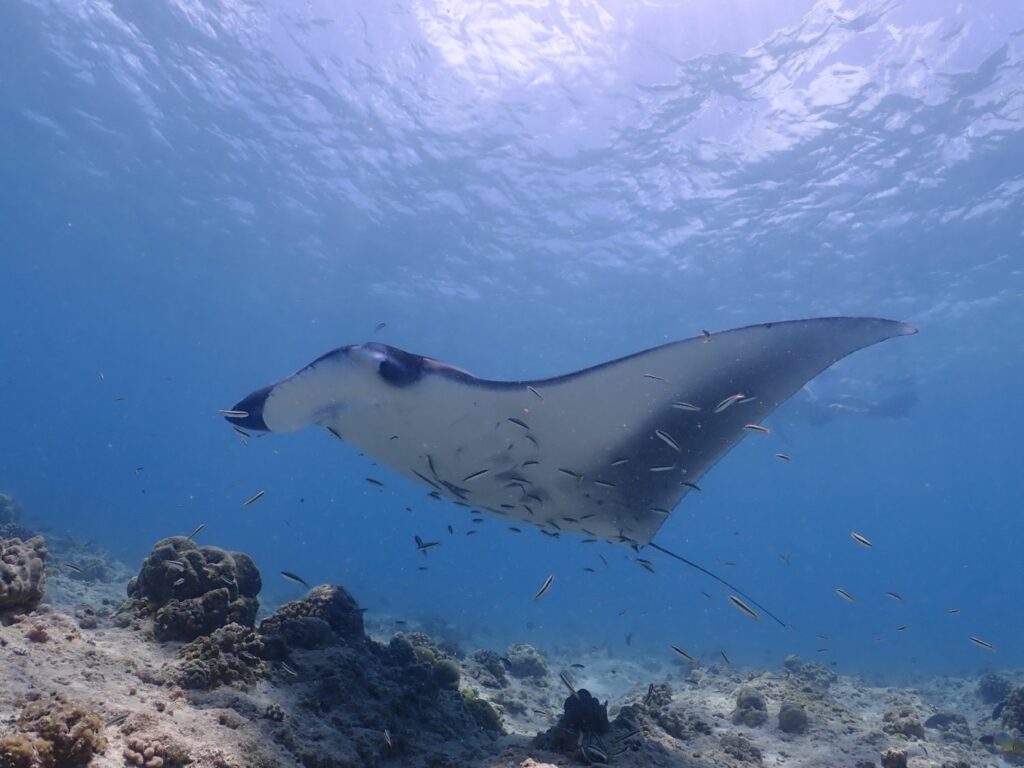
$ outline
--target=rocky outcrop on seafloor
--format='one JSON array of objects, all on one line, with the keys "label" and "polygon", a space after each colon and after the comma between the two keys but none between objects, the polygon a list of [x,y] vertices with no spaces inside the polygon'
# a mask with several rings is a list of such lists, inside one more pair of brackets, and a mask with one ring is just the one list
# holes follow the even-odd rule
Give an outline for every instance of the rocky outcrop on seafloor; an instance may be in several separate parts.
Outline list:
[{"label": "rocky outcrop on seafloor", "polygon": [[807,730],[808,724],[808,718],[806,710],[802,704],[791,702],[783,702],[780,707],[778,718],[779,729],[787,733],[798,734],[803,733]]},{"label": "rocky outcrop on seafloor", "polygon": [[147,623],[157,640],[191,641],[230,623],[253,627],[258,606],[257,596],[262,588],[261,577],[249,555],[209,546],[199,547],[189,538],[178,536],[161,540],[145,559],[139,573],[128,584],[129,599],[119,610],[121,624]]},{"label": "rocky outcrop on seafloor", "polygon": [[731,715],[731,719],[734,724],[756,727],[766,724],[768,718],[767,703],[763,694],[752,686],[742,686],[736,694],[736,706]]},{"label": "rocky outcrop on seafloor", "polygon": [[1002,711],[1002,722],[1005,729],[1010,730],[1016,730],[1024,734],[1024,686],[1020,686],[1013,689],[1007,696]]},{"label": "rocky outcrop on seafloor", "polygon": [[548,676],[548,666],[543,654],[531,645],[523,643],[510,645],[506,652],[509,673],[516,678],[542,678]]},{"label": "rocky outcrop on seafloor", "polygon": [[9,539],[0,539],[0,620],[13,614],[29,612],[36,608],[43,598],[46,575],[45,571],[48,554],[44,539],[38,535],[23,541],[19,538]]},{"label": "rocky outcrop on seafloor", "polygon": [[882,728],[885,733],[902,736],[909,738],[923,739],[925,735],[924,727],[919,718],[917,711],[912,706],[901,706],[884,712]]},{"label": "rocky outcrop on seafloor", "polygon": [[361,641],[364,636],[363,612],[354,599],[343,587],[336,585],[322,585],[312,588],[303,599],[284,604],[271,616],[260,622],[259,632],[265,643],[281,656],[285,647],[308,649],[323,648],[338,642]]},{"label": "rocky outcrop on seafloor", "polygon": [[5,768],[68,768],[88,765],[95,754],[104,750],[108,742],[100,735],[104,722],[94,713],[70,702],[62,696],[55,694],[43,697],[26,705],[15,723],[14,730],[0,737],[0,764]]},{"label": "rocky outcrop on seafloor", "polygon": [[984,702],[990,704],[995,704],[1006,699],[1012,690],[1012,686],[1009,680],[1002,676],[994,673],[986,673],[979,678],[976,690],[978,697]]},{"label": "rocky outcrop on seafloor", "polygon": [[788,674],[796,681],[820,693],[827,692],[832,685],[838,678],[835,672],[822,664],[815,662],[808,662],[795,655],[789,655],[784,661],[783,665]]}]

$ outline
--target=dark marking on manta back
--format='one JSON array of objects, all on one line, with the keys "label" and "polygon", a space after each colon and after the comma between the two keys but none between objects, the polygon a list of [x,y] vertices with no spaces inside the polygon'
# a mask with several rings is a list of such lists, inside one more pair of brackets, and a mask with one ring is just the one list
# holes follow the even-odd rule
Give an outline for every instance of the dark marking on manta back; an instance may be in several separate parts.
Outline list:
[{"label": "dark marking on manta back", "polygon": [[386,345],[375,343],[368,343],[363,346],[385,355],[378,366],[378,375],[385,381],[394,386],[404,387],[416,383],[423,375],[425,357]]}]

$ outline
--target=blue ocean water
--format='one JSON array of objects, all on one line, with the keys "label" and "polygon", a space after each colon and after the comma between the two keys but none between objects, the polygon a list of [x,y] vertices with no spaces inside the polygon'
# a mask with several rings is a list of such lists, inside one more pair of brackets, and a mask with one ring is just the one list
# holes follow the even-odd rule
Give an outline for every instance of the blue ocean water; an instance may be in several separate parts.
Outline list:
[{"label": "blue ocean water", "polygon": [[[669,642],[743,663],[774,665],[793,651],[884,680],[1024,664],[1020,384],[1024,379],[1024,8],[1018,2],[629,2],[621,0],[384,3],[10,0],[0,10],[0,488],[19,497],[33,522],[97,541],[134,566],[156,539],[206,525],[202,541],[251,553],[265,575],[265,603],[302,595],[278,570],[346,585],[372,613],[437,618],[478,645],[527,640],[543,648],[607,648],[611,654],[663,656]],[[696,333],[765,321],[834,314],[886,316],[914,323],[921,333],[855,354],[770,419],[772,437],[744,442],[675,511],[656,541],[722,573],[794,624],[791,630],[753,622],[728,605],[719,586],[661,557],[651,575],[627,559],[628,549],[509,531],[497,518],[471,527],[464,509],[439,501],[316,430],[241,443],[215,411],[337,346],[374,339],[450,362],[485,377],[518,379],[556,375]],[[416,534],[444,543],[424,560],[412,542]],[[892,396],[911,405],[892,414],[868,407]],[[539,602],[530,598],[552,572],[556,586]],[[967,641],[972,635],[998,646],[994,656]],[[852,529],[875,542],[869,551],[849,540]],[[245,510],[240,503],[262,488],[267,497]],[[849,605],[833,592],[840,585],[858,598]]]}]

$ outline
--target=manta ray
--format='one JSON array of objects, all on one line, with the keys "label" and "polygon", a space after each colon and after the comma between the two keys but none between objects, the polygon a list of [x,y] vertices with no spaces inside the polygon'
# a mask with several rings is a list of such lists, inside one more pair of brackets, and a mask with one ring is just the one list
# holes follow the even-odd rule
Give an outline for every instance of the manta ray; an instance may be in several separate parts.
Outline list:
[{"label": "manta ray", "polygon": [[769,431],[760,422],[819,373],[856,350],[917,330],[904,323],[877,318],[835,317],[766,323],[712,333],[670,343],[554,378],[524,381],[487,380],[440,361],[377,342],[339,347],[323,355],[292,375],[253,392],[223,414],[232,425],[249,430],[288,432],[316,424],[397,472],[460,504],[559,534],[573,532],[635,547],[651,546],[694,567],[743,594],[712,572],[655,544],[652,539],[685,495],[700,491],[700,481],[711,468],[745,437]]}]

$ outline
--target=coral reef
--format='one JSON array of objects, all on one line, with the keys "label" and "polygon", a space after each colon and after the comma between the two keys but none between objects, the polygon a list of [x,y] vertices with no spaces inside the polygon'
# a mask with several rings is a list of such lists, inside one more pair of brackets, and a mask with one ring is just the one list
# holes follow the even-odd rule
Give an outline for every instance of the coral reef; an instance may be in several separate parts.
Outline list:
[{"label": "coral reef", "polygon": [[252,685],[265,667],[260,658],[263,646],[255,629],[232,623],[218,629],[209,635],[200,637],[182,646],[177,652],[175,661],[169,664],[169,677],[183,688],[209,690],[222,685]]},{"label": "coral reef", "polygon": [[724,734],[720,740],[720,745],[725,753],[740,762],[760,765],[763,761],[762,752],[747,739],[740,735],[736,734]]},{"label": "coral reef", "polygon": [[40,536],[35,536],[24,541],[18,538],[6,540],[0,538],[0,619],[6,614],[29,612],[36,608],[41,601],[44,593],[46,580],[45,567],[48,554],[44,539]]},{"label": "coral reef", "polygon": [[1007,679],[990,671],[978,679],[978,687],[975,689],[980,699],[986,703],[996,703],[1009,696],[1013,687]]},{"label": "coral reef", "polygon": [[1012,689],[1011,683],[1005,678],[994,673],[987,673],[980,678],[977,685],[976,692],[979,698],[985,703],[994,704],[1004,700],[1010,693]]},{"label": "coral reef", "polygon": [[927,719],[924,723],[924,728],[932,728],[940,731],[944,740],[956,743],[969,744],[972,740],[970,729],[966,718],[961,714],[949,712],[938,712]]},{"label": "coral reef", "polygon": [[817,662],[807,662],[794,655],[789,655],[784,661],[784,667],[794,679],[816,691],[822,693],[827,692],[833,683],[838,679],[838,675],[827,667]]},{"label": "coral reef", "polygon": [[924,727],[920,721],[917,713],[913,707],[907,706],[903,706],[884,712],[882,729],[886,734],[901,735],[908,738],[924,739],[925,735]]},{"label": "coral reef", "polygon": [[736,697],[736,706],[730,717],[734,724],[744,725],[754,727],[764,725],[768,719],[766,699],[755,687],[743,686],[738,691]]},{"label": "coral reef", "polygon": [[1020,732],[1024,732],[1024,686],[1020,686],[1013,689],[1008,695],[1005,700],[1006,702],[1002,712],[1002,718],[1003,726],[1008,730],[1016,730]]},{"label": "coral reef", "polygon": [[881,753],[880,759],[882,768],[907,768],[908,762],[908,755],[906,749],[890,748]]},{"label": "coral reef", "polygon": [[191,763],[188,753],[172,741],[159,738],[147,738],[134,736],[128,740],[121,753],[127,765],[141,766],[145,768],[173,768]]},{"label": "coral reef", "polygon": [[779,728],[784,732],[797,734],[805,732],[808,726],[808,717],[805,709],[802,704],[791,702],[784,702],[781,705],[778,717]]},{"label": "coral reef", "polygon": [[5,735],[0,741],[0,764],[7,768],[63,768],[88,764],[96,753],[102,752],[106,747],[106,741],[100,734],[103,724],[97,715],[79,706],[73,705],[60,695],[50,695],[28,704],[17,719],[16,732]]},{"label": "coral reef", "polygon": [[509,683],[504,662],[498,654],[492,650],[478,649],[472,653],[467,664],[469,676],[485,688],[499,689],[507,687]]},{"label": "coral reef", "polygon": [[260,622],[259,631],[267,645],[280,649],[281,645],[292,648],[312,649],[325,647],[334,643],[361,641],[364,637],[363,611],[352,596],[340,585],[321,585],[314,588],[302,599],[284,604],[271,616]]},{"label": "coral reef", "polygon": [[152,632],[158,640],[191,641],[229,623],[235,623],[250,626],[254,624],[258,604],[257,597],[262,585],[258,570],[247,555],[210,546],[197,547],[191,539],[179,536],[160,540],[145,560],[139,574],[128,583],[129,600],[121,608],[122,623],[127,616],[152,617]]},{"label": "coral reef", "polygon": [[506,655],[508,662],[509,673],[516,678],[543,678],[549,674],[547,663],[542,653],[529,644],[520,643],[511,645],[507,650]]}]

